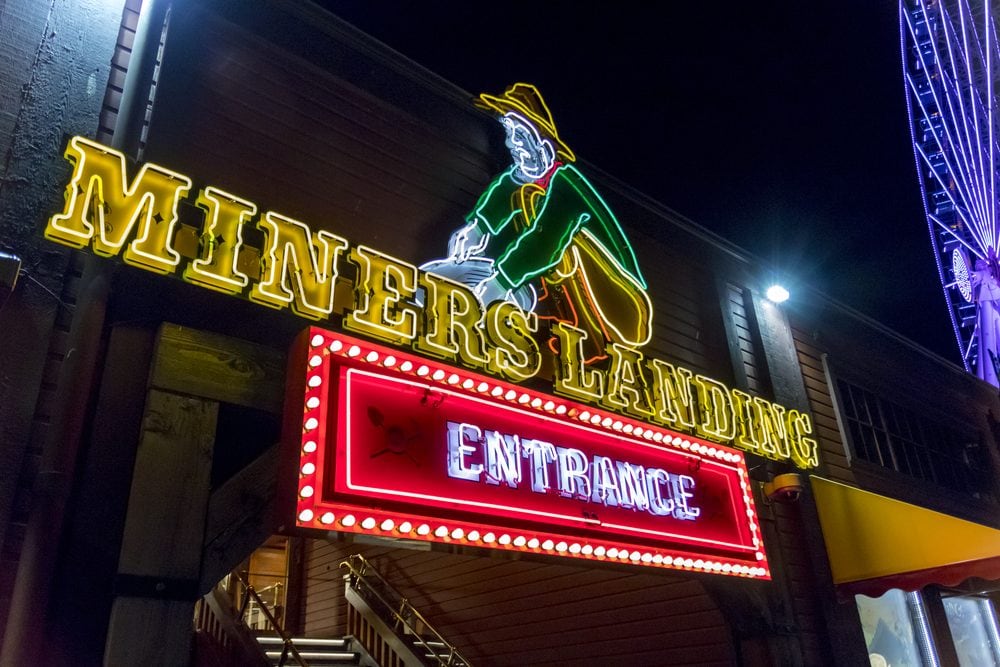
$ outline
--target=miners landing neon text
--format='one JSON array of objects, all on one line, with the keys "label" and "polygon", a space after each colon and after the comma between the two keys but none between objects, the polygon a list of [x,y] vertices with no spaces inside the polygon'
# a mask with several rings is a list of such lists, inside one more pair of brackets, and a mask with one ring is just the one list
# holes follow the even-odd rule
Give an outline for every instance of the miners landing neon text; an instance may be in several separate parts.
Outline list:
[{"label": "miners landing neon text", "polygon": [[[324,321],[342,315],[343,329],[518,383],[538,377],[544,368],[554,368],[553,389],[558,394],[653,423],[808,468],[818,464],[810,416],[727,387],[716,381],[658,359],[647,359],[638,348],[602,340],[604,360],[590,361],[588,330],[558,319],[541,331],[538,316],[507,300],[494,300],[485,307],[471,288],[364,245],[352,246],[345,238],[273,211],[258,212],[258,206],[248,199],[208,186],[192,197],[191,178],[154,164],[144,164],[129,182],[123,153],[78,136],[69,141],[65,157],[76,166],[65,191],[65,210],[49,219],[45,237],[73,248],[90,248],[97,255],[121,258],[125,263],[160,274],[172,274],[206,288],[243,297],[266,307],[289,310],[306,319]],[[196,254],[184,256],[177,247],[178,207],[185,199],[204,212]],[[263,248],[249,248],[242,230],[253,223],[264,236]],[[354,293],[344,299],[335,288],[338,281],[351,284]],[[259,263],[245,260],[259,255]]]}]

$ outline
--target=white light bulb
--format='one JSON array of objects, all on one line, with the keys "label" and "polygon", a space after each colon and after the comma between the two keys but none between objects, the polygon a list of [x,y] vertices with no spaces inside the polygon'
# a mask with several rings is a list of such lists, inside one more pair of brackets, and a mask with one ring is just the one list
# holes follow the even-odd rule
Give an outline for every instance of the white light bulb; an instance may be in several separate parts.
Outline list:
[{"label": "white light bulb", "polygon": [[767,288],[766,293],[766,298],[774,303],[781,303],[787,300],[790,296],[788,290],[780,285],[776,284]]}]

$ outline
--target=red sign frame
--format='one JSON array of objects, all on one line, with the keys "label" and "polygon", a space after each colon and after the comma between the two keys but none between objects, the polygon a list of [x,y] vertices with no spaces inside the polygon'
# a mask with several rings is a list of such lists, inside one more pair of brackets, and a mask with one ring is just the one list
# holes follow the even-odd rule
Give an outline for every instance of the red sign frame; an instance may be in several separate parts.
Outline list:
[{"label": "red sign frame", "polygon": [[[303,333],[292,365],[297,395],[290,397],[289,413],[299,433],[296,526],[461,545],[765,579],[770,578],[743,452],[345,335],[313,327]],[[624,477],[593,477],[581,482],[582,470],[640,470],[638,480],[650,482],[627,494]],[[600,481],[621,480],[622,490],[597,493]],[[516,456],[502,458],[504,443],[518,447]],[[529,442],[547,449],[531,459]]]}]

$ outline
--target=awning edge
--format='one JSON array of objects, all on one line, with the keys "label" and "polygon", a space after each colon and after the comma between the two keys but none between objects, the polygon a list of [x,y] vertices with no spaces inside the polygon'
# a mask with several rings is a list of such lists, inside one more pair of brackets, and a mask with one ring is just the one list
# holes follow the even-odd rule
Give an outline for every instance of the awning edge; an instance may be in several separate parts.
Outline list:
[{"label": "awning edge", "polygon": [[969,578],[1000,580],[1000,530],[972,522],[815,476],[810,477],[835,586],[841,594],[860,593],[876,597],[891,589],[916,590],[928,585],[956,586]]}]

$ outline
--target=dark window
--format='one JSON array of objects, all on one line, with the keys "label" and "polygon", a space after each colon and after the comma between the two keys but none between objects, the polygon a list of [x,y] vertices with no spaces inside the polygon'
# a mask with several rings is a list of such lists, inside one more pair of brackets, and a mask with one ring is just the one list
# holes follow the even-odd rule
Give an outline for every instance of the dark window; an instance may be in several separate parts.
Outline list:
[{"label": "dark window", "polygon": [[917,412],[885,399],[865,389],[842,380],[838,380],[841,409],[851,449],[856,458],[952,489],[969,493],[977,493],[982,487],[982,466],[987,464],[978,460],[980,451],[978,434],[971,430],[943,422],[935,417]]}]

